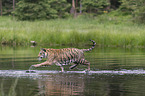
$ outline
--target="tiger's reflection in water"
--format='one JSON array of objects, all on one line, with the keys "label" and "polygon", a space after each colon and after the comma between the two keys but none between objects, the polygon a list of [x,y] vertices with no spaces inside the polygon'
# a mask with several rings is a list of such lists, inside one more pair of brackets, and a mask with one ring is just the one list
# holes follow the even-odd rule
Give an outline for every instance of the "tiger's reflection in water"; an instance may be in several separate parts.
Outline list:
[{"label": "tiger's reflection in water", "polygon": [[38,89],[39,93],[37,93],[42,95],[40,96],[73,96],[71,95],[83,96],[84,88],[85,87],[84,84],[84,79],[71,74],[72,75],[67,74],[69,75],[64,74],[61,74],[57,75],[49,75],[48,78],[43,78],[43,80],[41,79],[42,80],[38,80],[39,90]]}]

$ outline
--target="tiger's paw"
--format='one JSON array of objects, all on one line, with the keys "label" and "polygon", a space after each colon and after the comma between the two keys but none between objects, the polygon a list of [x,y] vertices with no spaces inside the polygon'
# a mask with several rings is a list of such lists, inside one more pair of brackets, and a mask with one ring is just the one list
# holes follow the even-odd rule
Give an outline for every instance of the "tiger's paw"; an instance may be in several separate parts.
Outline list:
[{"label": "tiger's paw", "polygon": [[87,69],[83,71],[87,72],[85,73],[89,73],[90,70]]},{"label": "tiger's paw", "polygon": [[65,73],[67,71],[59,71],[59,73]]}]

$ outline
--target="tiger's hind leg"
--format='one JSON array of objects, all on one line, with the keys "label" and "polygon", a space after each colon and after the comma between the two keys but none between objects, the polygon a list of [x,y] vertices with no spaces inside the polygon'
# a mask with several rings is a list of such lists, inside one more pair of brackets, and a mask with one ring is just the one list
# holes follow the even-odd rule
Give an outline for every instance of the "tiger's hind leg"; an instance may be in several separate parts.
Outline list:
[{"label": "tiger's hind leg", "polygon": [[77,63],[69,67],[69,69],[74,69],[78,64]]},{"label": "tiger's hind leg", "polygon": [[86,61],[88,60],[83,59],[82,60],[81,59],[79,63],[83,65],[87,65],[88,67],[87,71],[90,71],[90,62]]},{"label": "tiger's hind leg", "polygon": [[87,65],[88,67],[87,71],[90,71],[90,62],[86,61],[88,60],[82,59],[78,62],[74,62],[74,65],[70,66],[69,69],[74,69],[78,64]]}]

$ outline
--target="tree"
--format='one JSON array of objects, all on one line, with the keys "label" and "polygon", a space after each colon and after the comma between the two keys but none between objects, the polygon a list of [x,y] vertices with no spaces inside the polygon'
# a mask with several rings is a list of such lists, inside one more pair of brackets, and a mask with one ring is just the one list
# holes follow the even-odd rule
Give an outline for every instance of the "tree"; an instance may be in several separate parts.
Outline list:
[{"label": "tree", "polygon": [[15,0],[13,0],[13,12],[15,9]]},{"label": "tree", "polygon": [[13,10],[13,0],[2,0],[2,5],[3,9],[2,7],[3,15],[11,15],[11,13]]},{"label": "tree", "polygon": [[48,2],[50,6],[51,9],[52,7],[52,9],[57,11],[57,16],[60,18],[65,18],[69,16],[69,13],[71,5],[65,0],[48,0]]},{"label": "tree", "polygon": [[145,0],[121,0],[121,5],[119,9],[119,12],[120,10],[123,14],[128,15],[132,15],[132,16],[134,20],[134,21],[142,23],[145,23]]},{"label": "tree", "polygon": [[[47,0],[39,0],[41,1],[37,0],[23,0],[19,1],[16,5],[18,7],[16,7],[14,12],[13,12],[15,16],[18,20],[32,20],[41,19],[50,18],[51,15],[49,14],[55,14],[55,10],[54,12],[51,11],[50,6],[50,4],[49,6]],[[47,15],[48,14],[50,15]]]},{"label": "tree", "polygon": [[88,13],[102,13],[105,9],[106,7],[110,5],[109,1],[107,0],[82,0],[83,11],[87,12]]},{"label": "tree", "polygon": [[134,12],[133,11],[133,15],[134,21],[138,22],[143,23],[145,24],[145,1],[143,0],[138,0],[138,5]]},{"label": "tree", "polygon": [[0,5],[1,17],[2,15],[2,0],[0,0]]},{"label": "tree", "polygon": [[65,1],[67,0],[22,0],[17,3],[17,7],[14,12],[15,15],[18,20],[32,20],[53,19],[57,18],[61,17],[59,18],[63,18],[67,17],[68,13],[67,15],[67,9],[69,6],[67,2]]}]

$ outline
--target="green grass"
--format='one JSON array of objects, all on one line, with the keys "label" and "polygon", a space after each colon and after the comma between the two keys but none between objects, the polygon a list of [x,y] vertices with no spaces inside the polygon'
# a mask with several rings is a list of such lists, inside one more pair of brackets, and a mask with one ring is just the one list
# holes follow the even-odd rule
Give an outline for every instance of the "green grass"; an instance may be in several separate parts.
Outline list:
[{"label": "green grass", "polygon": [[82,44],[91,43],[87,40],[92,39],[96,41],[97,45],[110,46],[119,46],[124,47],[129,46],[140,47],[144,46],[145,38],[145,26],[143,25],[135,24],[130,21],[130,17],[128,16],[124,17],[122,16],[118,16],[107,14],[104,15],[102,15],[95,18],[91,18],[87,16],[81,16],[77,18],[73,19],[74,18],[64,19],[49,20],[43,21],[36,21],[32,22],[28,21],[17,21],[13,19],[10,17],[0,17],[0,41],[1,43],[14,44],[21,44],[26,45],[30,43],[30,41],[35,41],[39,44]]}]

